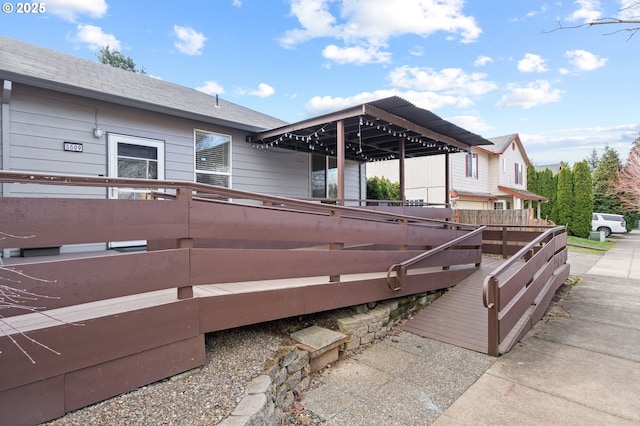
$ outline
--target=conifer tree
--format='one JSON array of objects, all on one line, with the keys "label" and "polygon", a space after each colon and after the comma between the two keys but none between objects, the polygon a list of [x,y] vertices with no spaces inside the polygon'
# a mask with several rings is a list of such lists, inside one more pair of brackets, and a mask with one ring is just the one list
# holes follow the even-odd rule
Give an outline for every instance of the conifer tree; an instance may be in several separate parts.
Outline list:
[{"label": "conifer tree", "polygon": [[594,211],[602,213],[613,213],[622,214],[623,210],[618,197],[616,196],[617,188],[617,178],[618,172],[621,168],[621,161],[616,150],[606,146],[605,151],[592,175],[594,188],[593,194],[594,196]]},{"label": "conifer tree", "polygon": [[572,234],[583,238],[587,238],[591,229],[591,223],[593,208],[593,185],[589,166],[587,160],[581,162],[575,163],[573,169],[573,206],[570,224],[570,230]]},{"label": "conifer tree", "polygon": [[540,189],[540,194],[549,200],[541,205],[541,214],[542,218],[551,220],[557,223],[557,221],[552,214],[552,209],[556,202],[556,185],[554,179],[553,172],[548,167],[540,173],[539,181]]},{"label": "conifer tree", "polygon": [[[538,172],[533,164],[530,164],[527,168],[527,190],[535,194],[541,195],[540,180],[540,172]],[[538,201],[531,201],[531,205],[529,207],[537,209],[537,205]]]},{"label": "conifer tree", "polygon": [[570,225],[572,221],[573,197],[573,190],[572,173],[571,168],[567,165],[564,164],[557,176],[557,199],[558,225]]}]

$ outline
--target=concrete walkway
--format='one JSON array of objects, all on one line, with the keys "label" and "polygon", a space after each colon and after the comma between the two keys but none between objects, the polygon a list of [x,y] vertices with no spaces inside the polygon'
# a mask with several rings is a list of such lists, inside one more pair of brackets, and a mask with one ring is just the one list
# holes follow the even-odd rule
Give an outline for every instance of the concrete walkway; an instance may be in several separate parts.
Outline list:
[{"label": "concrete walkway", "polygon": [[498,359],[406,333],[388,339],[326,371],[304,398],[302,404],[329,425],[528,425],[597,425],[640,424],[640,231],[619,237],[615,247],[603,256],[570,252],[571,275],[583,278],[510,353]]}]

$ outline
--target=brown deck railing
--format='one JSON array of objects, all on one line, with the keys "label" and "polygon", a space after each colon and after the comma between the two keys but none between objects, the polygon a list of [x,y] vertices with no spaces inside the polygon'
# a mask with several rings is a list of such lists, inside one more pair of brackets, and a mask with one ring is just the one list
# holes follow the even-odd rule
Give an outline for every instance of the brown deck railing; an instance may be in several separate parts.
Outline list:
[{"label": "brown deck railing", "polygon": [[[271,196],[189,182],[50,175],[0,171],[0,182],[106,187],[154,188],[153,200],[120,200],[53,198],[3,198],[0,210],[0,231],[9,234],[0,241],[0,248],[19,248],[23,249],[80,244],[143,240],[148,242],[148,252],[110,258],[102,256],[89,260],[61,260],[44,264],[36,262],[20,267],[30,276],[39,277],[74,270],[74,277],[66,276],[53,287],[34,280],[28,291],[53,293],[60,298],[45,300],[47,309],[174,287],[181,288],[181,298],[192,294],[188,287],[195,285],[270,279],[279,279],[327,275],[337,282],[340,275],[386,271],[387,266],[418,256],[433,247],[447,243],[447,247],[459,245],[466,249],[434,256],[433,250],[428,255],[435,258],[428,266],[448,267],[463,264],[478,264],[481,260],[480,239],[475,227],[446,221]],[[92,289],[80,292],[82,277],[100,275],[100,271],[118,271],[90,279]],[[135,288],[120,283],[127,276],[137,277]],[[68,282],[76,291],[64,289]],[[5,311],[5,316],[16,311]]]},{"label": "brown deck railing", "polygon": [[[401,207],[405,214],[265,195],[190,182],[125,179],[0,171],[0,181],[5,183],[153,189],[148,200],[3,197],[0,201],[0,249],[21,250],[66,246],[138,240],[146,241],[146,251],[119,253],[105,250],[46,258],[10,259],[0,269],[1,282],[37,296],[35,300],[9,307],[4,302],[0,322],[0,413],[16,413],[22,423],[39,423],[78,408],[203,364],[204,360],[204,333],[218,330],[450,287],[471,274],[482,261],[482,249],[507,256],[516,253],[508,264],[525,263],[519,272],[509,274],[510,266],[494,272],[485,284],[484,300],[489,312],[491,346],[495,353],[525,327],[520,325],[530,299],[548,301],[559,276],[564,273],[566,233],[560,227],[547,230],[513,228],[495,230],[438,219],[451,217],[449,207]],[[28,418],[34,395],[42,399],[42,410]],[[22,348],[38,363],[32,366]],[[60,351],[54,356],[46,347]]]},{"label": "brown deck railing", "polygon": [[[6,259],[0,277],[33,300],[18,299],[14,306],[3,302],[0,323],[0,423],[39,423],[80,407],[204,364],[204,333],[270,320],[360,304],[449,287],[470,274],[482,260],[482,239],[477,227],[443,220],[271,196],[189,182],[123,179],[0,171],[0,182],[24,185],[56,185],[153,189],[147,200],[29,197],[3,197],[0,202],[0,249],[28,250],[63,246],[70,252],[77,243],[106,248],[107,242],[146,241],[146,250],[122,253],[109,250],[68,253],[53,257]],[[401,289],[394,291],[386,283],[388,267],[413,259],[410,274],[403,273]],[[35,396],[41,399],[41,410],[30,415]],[[445,208],[437,208],[437,215],[448,214]]]},{"label": "brown deck railing", "polygon": [[[502,244],[493,244],[494,248],[499,247],[498,253],[505,257],[517,250],[507,261],[485,278],[483,286],[483,304],[488,310],[488,353],[495,356],[508,351],[543,315],[558,287],[569,277],[569,267],[566,263],[567,257],[566,243],[567,239],[566,229],[562,227],[547,228],[532,241],[525,227],[501,227],[500,231],[494,231],[494,236],[485,236],[485,240],[495,237],[495,232],[500,232]],[[517,240],[513,246],[506,242]]]}]

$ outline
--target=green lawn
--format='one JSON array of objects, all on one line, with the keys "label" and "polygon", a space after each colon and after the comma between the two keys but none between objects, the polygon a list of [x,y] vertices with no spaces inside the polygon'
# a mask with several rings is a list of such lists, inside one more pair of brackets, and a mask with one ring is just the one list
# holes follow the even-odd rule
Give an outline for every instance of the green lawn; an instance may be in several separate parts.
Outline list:
[{"label": "green lawn", "polygon": [[569,236],[568,239],[569,249],[574,250],[580,250],[582,247],[577,247],[570,245],[573,244],[586,247],[582,250],[592,251],[587,248],[592,247],[596,253],[597,252],[602,253],[602,250],[607,250],[611,248],[615,243],[608,240],[604,242],[597,241],[573,236]]}]

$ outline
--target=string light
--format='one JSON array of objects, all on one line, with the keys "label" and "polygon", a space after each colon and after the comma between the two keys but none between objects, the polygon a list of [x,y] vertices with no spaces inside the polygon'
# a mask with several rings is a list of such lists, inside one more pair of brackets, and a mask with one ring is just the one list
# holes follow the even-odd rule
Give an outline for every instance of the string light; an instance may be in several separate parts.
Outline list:
[{"label": "string light", "polygon": [[[364,154],[362,141],[363,135],[363,126],[380,130],[394,137],[403,137],[408,143],[415,144],[425,149],[435,150],[439,152],[454,153],[461,152],[461,149],[447,144],[429,139],[423,139],[422,135],[414,136],[411,135],[411,130],[407,129],[398,130],[393,128],[394,123],[381,124],[381,120],[377,118],[373,120],[364,120],[361,115],[358,120],[358,129],[357,136],[358,142],[357,147],[351,144],[347,144],[348,150],[353,153],[350,156],[359,158],[365,161],[384,161],[396,159],[396,155],[392,154],[381,157],[370,157]],[[324,144],[320,139],[320,134],[326,133],[328,126],[335,123],[331,121],[325,123],[315,130],[305,134],[299,133],[287,132],[270,142],[255,143],[251,146],[255,149],[266,149],[277,147],[286,140],[305,143],[310,152],[323,151],[328,155],[335,155],[335,150]]]}]

